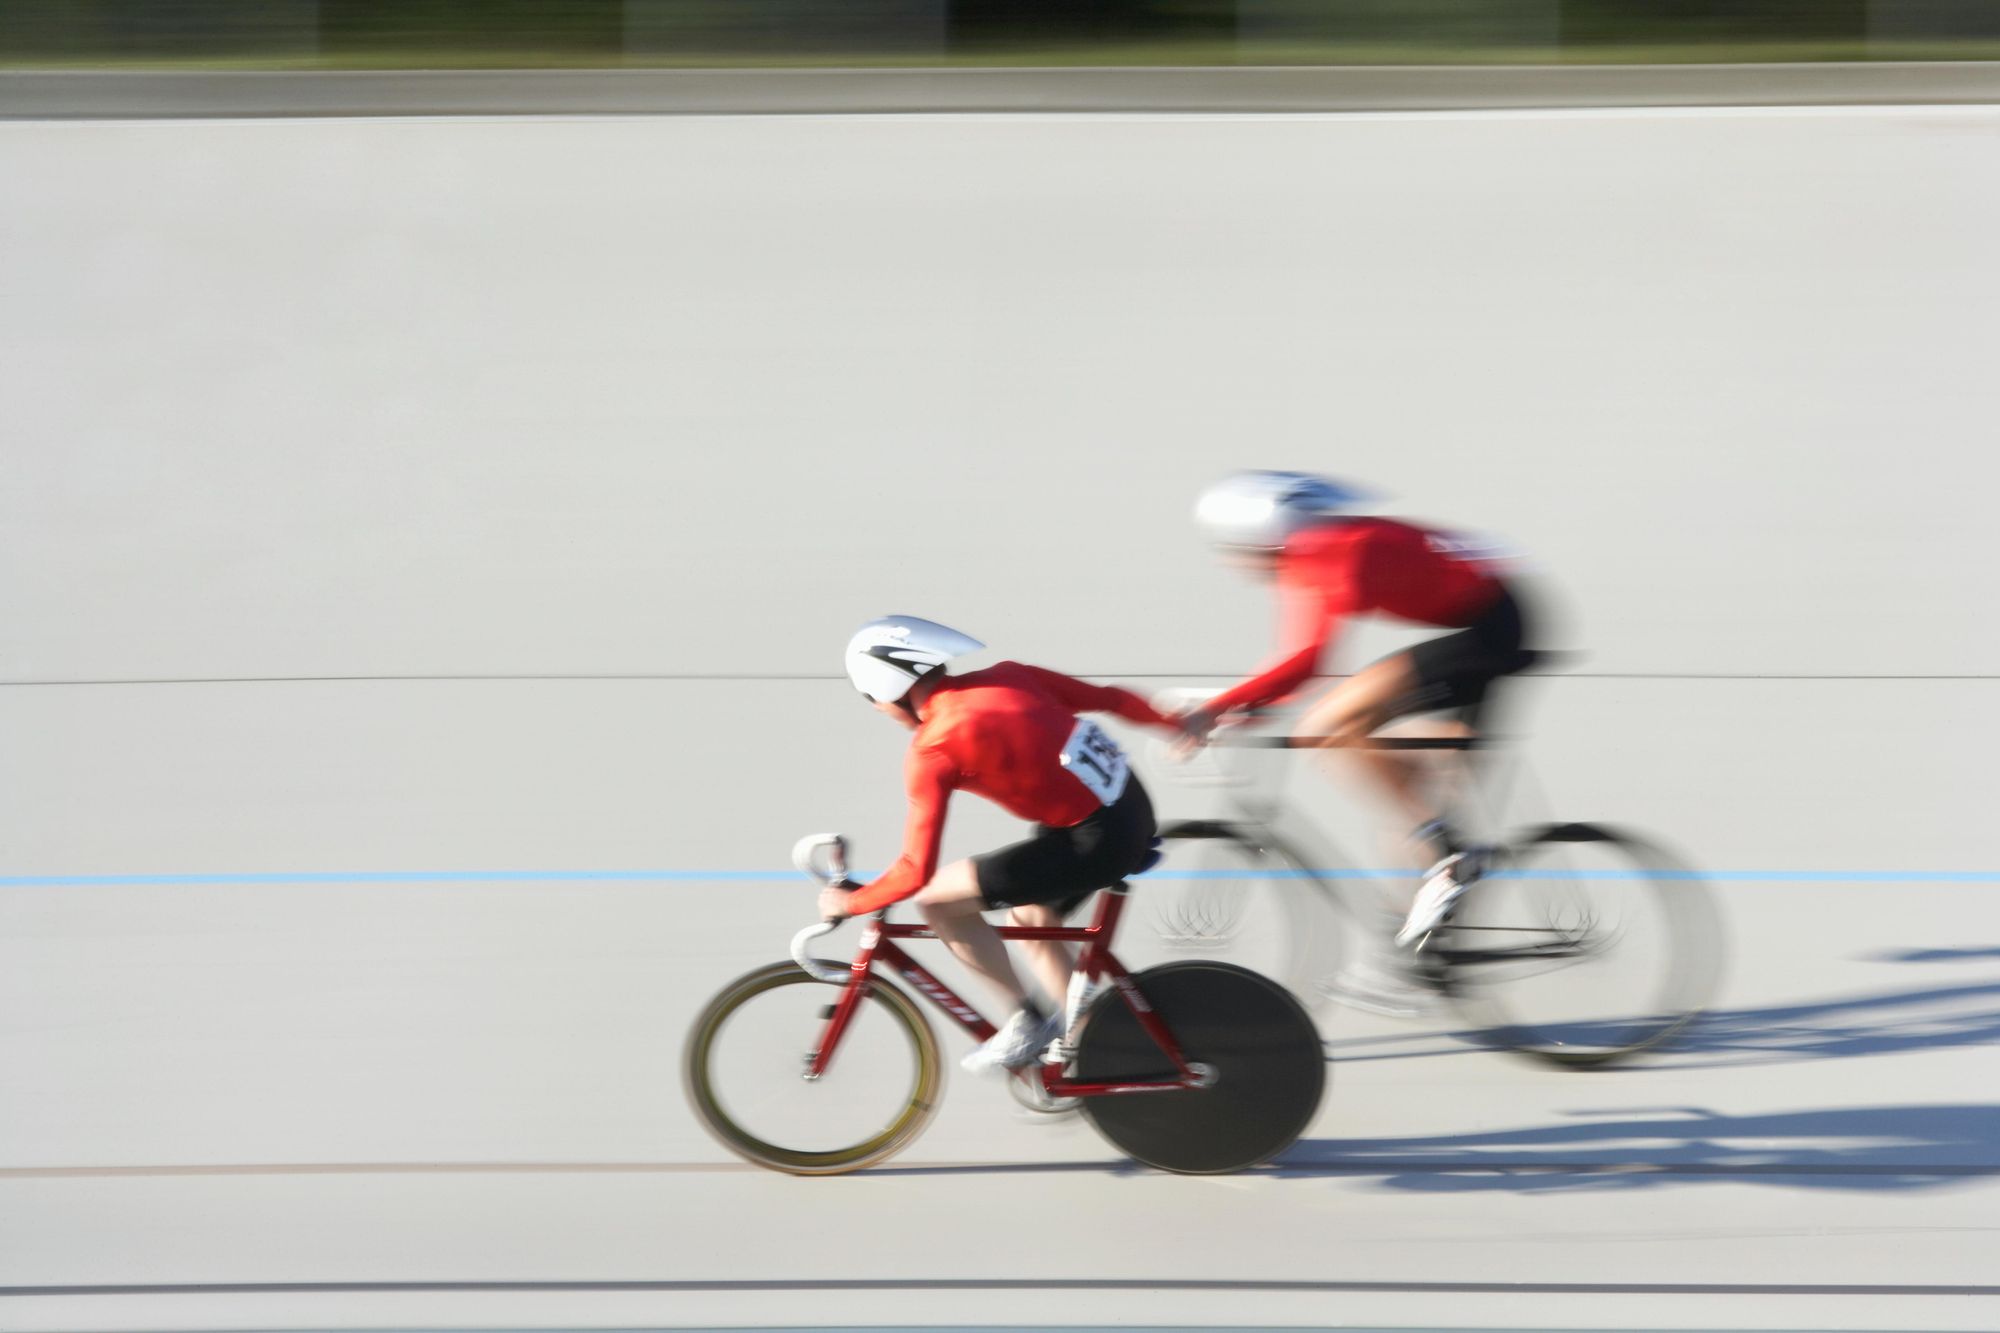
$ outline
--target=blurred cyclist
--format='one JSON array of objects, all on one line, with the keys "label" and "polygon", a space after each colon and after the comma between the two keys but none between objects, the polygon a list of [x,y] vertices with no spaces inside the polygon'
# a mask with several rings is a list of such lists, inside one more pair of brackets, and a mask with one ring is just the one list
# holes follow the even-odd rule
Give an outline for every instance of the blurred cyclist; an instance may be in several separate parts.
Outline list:
[{"label": "blurred cyclist", "polygon": [[[1363,495],[1326,478],[1294,472],[1237,472],[1207,489],[1197,503],[1197,520],[1224,553],[1275,581],[1281,605],[1281,650],[1259,673],[1178,717],[1186,735],[1199,742],[1228,714],[1280,700],[1305,686],[1346,619],[1371,612],[1456,631],[1383,658],[1336,684],[1305,712],[1297,731],[1333,747],[1353,747],[1393,720],[1411,714],[1455,709],[1458,732],[1472,734],[1493,681],[1524,669],[1538,658],[1525,644],[1524,614],[1500,567],[1501,552],[1492,544],[1403,522],[1353,514]],[[1433,859],[1395,943],[1413,945],[1441,923],[1482,867],[1481,849],[1465,846],[1424,792],[1426,768],[1417,754],[1354,747],[1348,750],[1369,782],[1414,826],[1413,840]]]},{"label": "blurred cyclist", "polygon": [[[951,678],[944,663],[984,646],[962,633],[917,617],[893,616],[862,625],[846,647],[846,670],[853,684],[880,711],[915,731],[904,766],[909,808],[903,854],[872,884],[829,888],[820,896],[820,912],[829,919],[871,913],[913,894],[926,920],[961,962],[1003,992],[1016,1008],[996,1034],[962,1061],[966,1069],[1017,1068],[1032,1063],[1058,1035],[1073,961],[1065,944],[1048,940],[1026,942],[1031,963],[1059,1012],[1047,1013],[1024,991],[1002,939],[980,913],[1006,907],[1017,925],[1056,926],[1085,896],[1136,872],[1150,856],[1156,829],[1150,801],[1116,741],[1078,712],[1105,712],[1172,731],[1176,725],[1128,690],[1090,685],[1051,670],[1010,662]],[[947,802],[962,787],[1041,827],[1027,841],[937,868]]]}]

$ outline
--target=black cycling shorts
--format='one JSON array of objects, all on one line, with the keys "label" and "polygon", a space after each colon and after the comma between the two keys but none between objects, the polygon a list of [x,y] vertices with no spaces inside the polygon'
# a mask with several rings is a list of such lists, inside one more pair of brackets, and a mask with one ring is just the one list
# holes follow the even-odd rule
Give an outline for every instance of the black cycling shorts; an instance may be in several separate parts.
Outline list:
[{"label": "black cycling shorts", "polygon": [[1444,710],[1459,710],[1462,720],[1475,727],[1493,681],[1520,672],[1538,660],[1539,654],[1525,646],[1526,626],[1522,610],[1512,591],[1503,586],[1499,598],[1465,629],[1417,644],[1408,650],[1417,684],[1391,707],[1393,717]]},{"label": "black cycling shorts", "polygon": [[1149,858],[1156,833],[1155,816],[1147,793],[1134,774],[1116,803],[1101,808],[1077,824],[1063,829],[1040,825],[1031,838],[973,858],[983,900],[989,909],[1053,902],[1064,917],[1093,893],[1135,873]]}]

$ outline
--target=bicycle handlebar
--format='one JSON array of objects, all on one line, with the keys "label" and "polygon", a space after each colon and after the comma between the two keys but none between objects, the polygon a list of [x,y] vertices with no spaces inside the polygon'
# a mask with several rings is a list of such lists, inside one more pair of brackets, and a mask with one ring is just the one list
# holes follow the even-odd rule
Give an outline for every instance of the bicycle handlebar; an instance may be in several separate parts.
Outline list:
[{"label": "bicycle handlebar", "polygon": [[[843,835],[835,833],[806,835],[794,845],[792,856],[795,867],[825,888],[847,882],[846,844]],[[836,930],[847,918],[838,917],[818,922],[799,931],[791,941],[791,956],[801,969],[818,981],[838,984],[847,980],[848,968],[816,958],[808,952],[811,942]],[[820,862],[823,851],[825,862],[823,869]]]},{"label": "bicycle handlebar", "polygon": [[791,941],[791,956],[800,968],[819,981],[839,985],[848,979],[848,967],[827,962],[812,955],[808,950],[812,941],[836,930],[841,922],[837,921],[820,921],[799,931]]},{"label": "bicycle handlebar", "polygon": [[[826,888],[847,881],[846,843],[843,836],[836,833],[824,833],[804,836],[794,846],[792,856],[794,866]],[[827,853],[825,870],[820,869],[817,858],[823,848]]]},{"label": "bicycle handlebar", "polygon": [[[1391,750],[1471,750],[1490,743],[1490,738],[1472,737],[1372,737],[1360,743],[1360,748]],[[1218,736],[1209,743],[1234,748],[1308,749],[1328,748],[1324,738],[1308,736]]]}]

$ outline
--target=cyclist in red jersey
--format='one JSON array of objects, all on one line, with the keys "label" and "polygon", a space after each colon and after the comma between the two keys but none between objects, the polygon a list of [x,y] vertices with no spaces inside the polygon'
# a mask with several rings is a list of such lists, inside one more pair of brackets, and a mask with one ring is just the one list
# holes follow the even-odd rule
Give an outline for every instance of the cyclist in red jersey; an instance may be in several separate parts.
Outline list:
[{"label": "cyclist in red jersey", "polygon": [[[878,709],[916,732],[904,763],[909,810],[902,855],[867,886],[836,886],[823,892],[819,909],[828,919],[870,913],[912,896],[930,926],[964,964],[1004,993],[1016,1008],[997,1034],[963,1061],[967,1069],[1016,1068],[1031,1063],[1060,1033],[1060,1014],[1045,1011],[1023,988],[1001,938],[981,913],[1008,908],[1016,925],[1055,926],[1082,898],[1139,870],[1151,855],[1156,831],[1150,800],[1117,742],[1081,712],[1106,712],[1173,732],[1177,727],[1142,698],[1120,688],[1095,686],[1043,668],[1008,662],[953,678],[944,663],[984,646],[967,636],[921,618],[900,616],[870,622],[855,633],[845,653],[849,679]],[[1040,827],[1024,842],[938,868],[947,803],[955,789],[976,793]],[[1028,941],[1029,961],[1057,1007],[1065,1000],[1073,959],[1061,941]]]},{"label": "cyclist in red jersey", "polygon": [[[1227,714],[1277,701],[1305,687],[1348,618],[1375,613],[1455,631],[1379,660],[1335,685],[1305,713],[1298,733],[1322,737],[1328,747],[1352,747],[1397,717],[1456,709],[1458,729],[1473,734],[1492,682],[1529,666],[1539,655],[1526,646],[1522,608],[1503,573],[1501,551],[1489,543],[1399,521],[1351,514],[1361,495],[1324,478],[1286,471],[1234,473],[1202,494],[1196,518],[1220,547],[1274,578],[1281,603],[1281,648],[1260,672],[1178,718],[1189,737],[1200,741]],[[1415,826],[1414,839],[1435,857],[1395,942],[1412,945],[1437,926],[1480,870],[1480,850],[1463,846],[1424,791],[1426,769],[1415,755],[1357,747],[1349,751],[1367,777]]]}]

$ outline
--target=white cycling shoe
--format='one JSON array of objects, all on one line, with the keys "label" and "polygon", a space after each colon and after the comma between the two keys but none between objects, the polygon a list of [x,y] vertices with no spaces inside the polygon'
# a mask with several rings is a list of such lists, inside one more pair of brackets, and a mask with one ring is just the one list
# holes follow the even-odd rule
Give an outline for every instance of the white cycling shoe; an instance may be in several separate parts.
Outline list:
[{"label": "white cycling shoe", "polygon": [[1017,1009],[997,1033],[961,1059],[961,1067],[970,1072],[981,1074],[996,1070],[1013,1070],[1033,1064],[1047,1047],[1062,1034],[1061,1018],[1057,1016],[1035,1018],[1025,1009]]},{"label": "white cycling shoe", "polygon": [[1465,892],[1476,882],[1484,868],[1485,854],[1480,848],[1447,856],[1431,868],[1415,898],[1407,918],[1395,937],[1397,946],[1408,947],[1420,940],[1444,922]]}]

